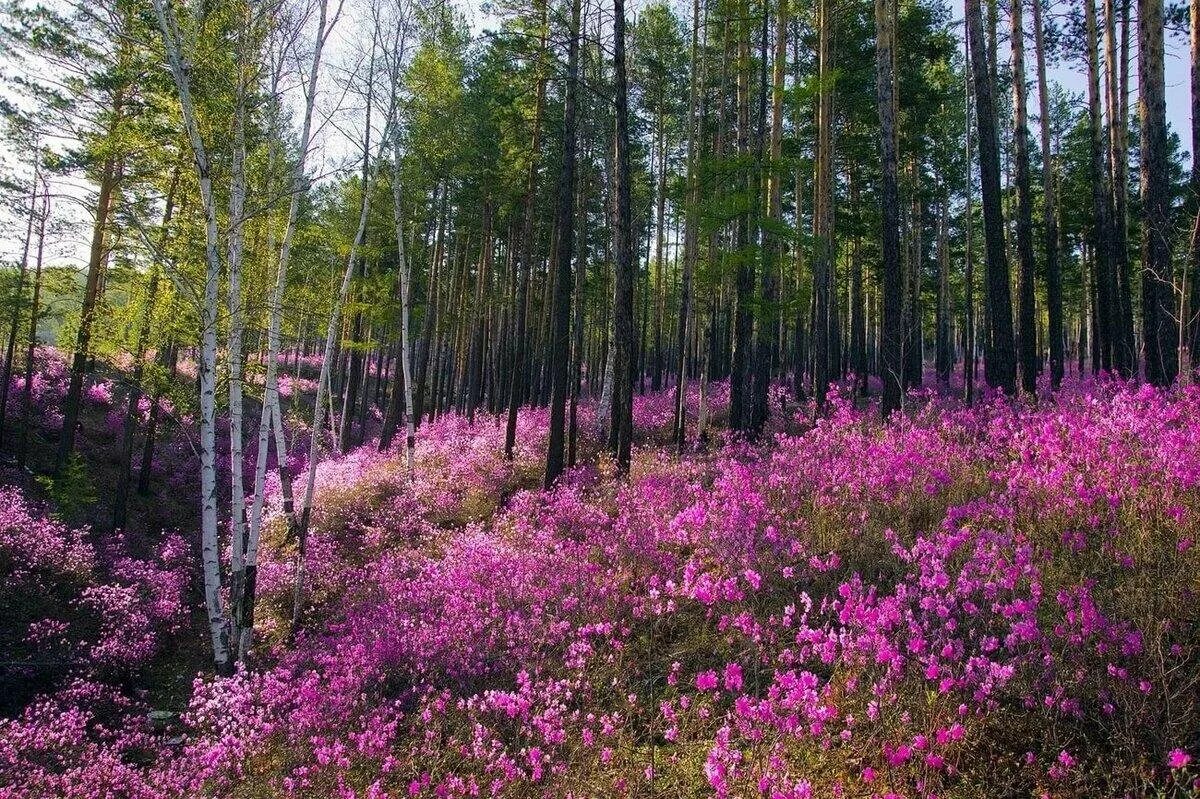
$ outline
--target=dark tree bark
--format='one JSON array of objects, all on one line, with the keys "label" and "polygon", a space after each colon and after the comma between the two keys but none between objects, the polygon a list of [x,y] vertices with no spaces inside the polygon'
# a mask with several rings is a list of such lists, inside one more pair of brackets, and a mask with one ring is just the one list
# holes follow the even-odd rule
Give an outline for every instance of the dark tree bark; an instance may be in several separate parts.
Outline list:
[{"label": "dark tree bark", "polygon": [[1048,330],[1051,390],[1058,390],[1064,375],[1064,343],[1061,268],[1058,245],[1057,202],[1050,139],[1049,93],[1046,72],[1045,49],[1040,0],[1032,0],[1032,19],[1035,32],[1036,65],[1039,95],[1040,132],[1043,179],[1043,220],[1046,261],[1047,306],[1049,322]]},{"label": "dark tree bark", "polygon": [[558,233],[555,257],[556,278],[553,299],[549,368],[551,373],[551,393],[548,447],[544,485],[547,489],[552,487],[564,470],[565,423],[570,353],[569,345],[572,274],[571,265],[574,247],[574,230],[575,168],[577,140],[576,116],[579,46],[580,0],[573,0],[571,27],[569,34],[567,71],[564,107],[563,158],[558,187]]},{"label": "dark tree bark", "polygon": [[[971,124],[971,78],[968,73],[964,81],[965,156],[966,172],[964,226],[964,315],[965,319],[964,338],[964,401],[969,405],[973,402],[976,365],[976,324],[975,315],[973,231],[974,227],[973,206],[973,162]],[[966,49],[967,73],[972,71],[969,45]]]},{"label": "dark tree bark", "polygon": [[426,395],[429,367],[436,328],[445,234],[445,209],[447,188],[443,182],[441,189],[440,207],[436,195],[433,206],[436,210],[436,230],[432,254],[428,264],[426,292],[422,330],[417,349],[417,355],[414,381],[415,395],[411,411],[415,424],[419,426],[424,416],[426,408]]},{"label": "dark tree bark", "polygon": [[17,443],[16,454],[18,471],[25,471],[28,451],[28,441],[33,406],[32,389],[34,374],[36,345],[38,341],[37,330],[40,314],[40,297],[42,285],[45,230],[50,211],[50,193],[43,182],[43,195],[38,224],[38,242],[32,286],[32,293],[29,317],[29,325],[22,402],[22,416]]},{"label": "dark tree bark", "polygon": [[813,320],[810,339],[813,363],[813,390],[818,410],[824,409],[830,380],[836,376],[836,351],[834,346],[835,304],[833,272],[834,248],[833,215],[833,140],[832,47],[833,21],[830,15],[830,0],[820,0],[818,7],[818,102],[814,244],[813,265]]},{"label": "dark tree bark", "polygon": [[483,234],[479,270],[476,278],[475,295],[471,315],[471,341],[468,356],[468,375],[465,402],[467,419],[473,424],[476,410],[482,400],[485,356],[485,333],[488,319],[487,306],[492,269],[494,245],[492,237],[492,206],[490,201],[485,201],[483,213]]},{"label": "dark tree bark", "polygon": [[662,389],[663,363],[663,331],[665,308],[664,255],[666,232],[666,191],[667,171],[664,114],[661,105],[657,117],[656,133],[658,168],[656,195],[656,226],[654,270],[654,311],[652,321],[652,333],[653,341],[650,366],[652,391],[657,392]]},{"label": "dark tree bark", "polygon": [[[776,269],[783,247],[769,225],[782,217],[779,186],[774,167],[781,153],[783,74],[786,57],[786,0],[781,0],[774,45],[774,60],[770,92],[767,83],[769,14],[769,4],[764,2],[760,47],[759,128],[757,160],[765,175],[755,183],[759,188],[766,184],[767,201],[766,206],[767,224],[758,223],[762,264],[760,280],[761,297],[753,381],[754,395],[751,411],[751,432],[756,436],[769,415],[769,392],[778,340],[778,283]],[[767,96],[771,96],[770,143],[767,147]],[[755,207],[762,211],[757,190]],[[766,156],[770,157],[770,163],[763,163]]]},{"label": "dark tree bark", "polygon": [[909,242],[904,284],[904,298],[903,381],[906,389],[922,386],[923,376],[923,343],[920,306],[925,254],[923,239],[924,212],[920,194],[918,163],[911,159],[908,164],[910,184],[912,188],[909,215]]},{"label": "dark tree bark", "polygon": [[[730,428],[736,431],[746,431],[750,426],[750,412],[752,407],[751,376],[751,343],[753,327],[753,315],[751,307],[754,277],[752,243],[750,233],[750,212],[748,208],[739,212],[735,225],[734,257],[736,261],[734,323],[734,337],[732,357]],[[745,2],[738,5],[740,18],[737,22],[737,104],[736,149],[738,156],[743,157],[749,154],[750,55],[749,10]],[[753,194],[754,182],[753,170],[742,165],[741,188],[746,206]]]},{"label": "dark tree bark", "polygon": [[1191,180],[1195,212],[1190,243],[1190,258],[1188,267],[1189,307],[1185,321],[1187,333],[1186,344],[1188,352],[1187,363],[1180,366],[1194,369],[1200,361],[1197,356],[1200,351],[1200,158],[1194,155],[1200,153],[1200,0],[1190,0],[1190,54],[1191,58],[1190,79],[1191,108],[1192,112],[1191,138],[1193,158]]},{"label": "dark tree bark", "polygon": [[1019,324],[1018,335],[1021,385],[1024,392],[1035,393],[1038,368],[1038,355],[1035,326],[1035,285],[1032,224],[1032,201],[1029,171],[1029,136],[1027,116],[1027,95],[1022,0],[1014,0],[1010,7],[1014,113],[1014,150],[1017,203],[1016,235],[1019,264]]},{"label": "dark tree bark", "polygon": [[1088,58],[1088,93],[1090,136],[1090,160],[1092,171],[1092,199],[1094,223],[1094,256],[1092,276],[1095,295],[1094,321],[1095,327],[1094,346],[1097,356],[1092,368],[1107,369],[1113,365],[1113,343],[1117,304],[1116,282],[1113,255],[1112,216],[1101,111],[1096,14],[1094,0],[1084,0],[1085,22]]},{"label": "dark tree bark", "polygon": [[629,114],[625,38],[625,0],[614,0],[614,42],[613,49],[615,134],[613,251],[615,259],[613,307],[613,388],[611,434],[610,440],[619,474],[627,474],[630,466],[632,430],[633,348],[634,325],[633,294],[633,237],[631,220]]},{"label": "dark tree bark", "polygon": [[1104,0],[1105,22],[1105,65],[1109,127],[1108,165],[1110,174],[1108,184],[1111,191],[1110,214],[1114,303],[1110,314],[1112,335],[1113,365],[1122,376],[1127,378],[1136,374],[1137,356],[1134,334],[1127,212],[1128,176],[1127,97],[1129,0],[1121,0],[1123,40],[1119,57],[1117,52],[1116,13],[1113,0]]},{"label": "dark tree bark", "polygon": [[[361,311],[356,311],[351,322],[349,374],[345,387],[342,416],[338,433],[338,449],[344,453],[360,440],[354,434],[354,421],[360,386],[364,376],[364,357],[362,336],[363,316]],[[363,160],[362,183],[364,192],[369,190],[369,155],[365,155]],[[367,276],[367,257],[360,255],[356,273],[360,282]],[[365,228],[362,228],[362,237],[356,244],[356,249],[363,247],[366,234]],[[364,153],[369,153],[369,137],[366,146]],[[370,118],[368,113],[368,126]]]},{"label": "dark tree bark", "polygon": [[902,280],[900,248],[897,138],[896,134],[894,57],[895,35],[893,5],[896,0],[875,0],[877,101],[881,128],[881,189],[883,314],[881,335],[883,383],[882,412],[885,418],[901,407],[902,354]]},{"label": "dark tree bark", "polygon": [[[141,383],[144,370],[144,361],[150,337],[154,303],[156,299],[161,270],[159,253],[154,253],[134,350],[134,364],[124,422],[120,467],[114,495],[112,526],[114,530],[123,528],[126,522],[135,434],[137,426],[138,406],[143,395]],[[165,247],[174,210],[175,196],[180,173],[178,165],[174,170],[166,198],[161,228],[160,250]]]},{"label": "dark tree bark", "polygon": [[[160,404],[163,397],[163,388],[160,384],[152,395],[146,427],[139,470],[138,485],[138,493],[144,496],[149,495],[158,423],[161,415]],[[160,356],[160,362],[167,367],[169,381],[176,377],[178,363],[178,349],[174,341],[168,341]]]},{"label": "dark tree bark", "polygon": [[[114,154],[109,154],[101,167],[95,216],[89,253],[87,275],[71,367],[68,389],[63,406],[63,424],[56,458],[55,471],[60,472],[74,451],[83,384],[88,367],[92,327],[100,291],[101,279],[108,257],[107,237],[110,215],[116,190],[122,176],[123,166]],[[123,111],[123,94],[118,90],[114,103],[109,135],[115,135]]]},{"label": "dark tree bark", "polygon": [[1171,234],[1169,164],[1165,108],[1163,0],[1138,0],[1139,49],[1139,116],[1142,121],[1141,164],[1141,191],[1143,202],[1142,284],[1143,326],[1147,381],[1158,386],[1167,386],[1174,382],[1178,369],[1176,328],[1173,304],[1173,278],[1170,238]]},{"label": "dark tree bark", "polygon": [[[703,130],[701,121],[698,117],[698,102],[700,73],[699,36],[701,25],[700,0],[693,0],[693,7],[688,115],[687,120],[688,147],[687,152],[687,192],[685,226],[684,259],[680,290],[680,305],[677,329],[677,337],[674,438],[677,451],[683,452],[686,445],[686,413],[685,408],[688,355],[687,341],[691,331],[692,297],[692,280],[697,258],[698,236],[698,163],[699,140]],[[786,0],[781,0],[782,8],[786,8]],[[786,13],[781,11],[780,25]]]},{"label": "dark tree bark", "polygon": [[951,336],[951,306],[949,272],[948,218],[949,214],[949,197],[944,195],[939,207],[937,247],[938,279],[936,322],[935,368],[940,382],[948,385],[953,367],[953,356]]},{"label": "dark tree bark", "polygon": [[1005,250],[1004,229],[1000,191],[1000,162],[992,79],[988,69],[983,39],[981,12],[979,0],[966,0],[966,17],[974,83],[984,218],[987,288],[987,340],[985,350],[985,378],[990,386],[1001,388],[1007,395],[1015,393],[1015,368],[1009,271]]},{"label": "dark tree bark", "polygon": [[[859,237],[857,233],[850,257],[850,272],[848,308],[850,329],[849,342],[849,368],[854,377],[853,391],[857,395],[866,396],[868,387],[867,316],[868,305],[864,277],[864,266],[859,244]],[[851,209],[856,217],[861,214],[859,186],[852,171],[848,178]]]},{"label": "dark tree bark", "polygon": [[531,250],[535,224],[535,203],[538,179],[541,131],[545,100],[545,80],[540,61],[545,57],[548,7],[546,1],[542,0],[542,24],[536,91],[530,160],[524,204],[524,214],[515,267],[517,284],[513,312],[512,358],[508,392],[508,412],[506,424],[505,458],[513,460],[518,410],[523,400],[525,385],[527,310],[531,265]]},{"label": "dark tree bark", "polygon": [[[577,406],[582,386],[583,363],[586,355],[584,329],[585,293],[589,250],[588,245],[588,179],[587,166],[590,162],[587,146],[588,135],[581,119],[579,124],[579,138],[585,149],[579,182],[578,214],[577,219],[579,228],[576,237],[576,257],[574,281],[574,307],[572,324],[571,375],[568,426],[567,465],[570,469],[577,464],[578,434]],[[586,107],[580,117],[586,115]],[[583,67],[585,81],[587,72]]]}]

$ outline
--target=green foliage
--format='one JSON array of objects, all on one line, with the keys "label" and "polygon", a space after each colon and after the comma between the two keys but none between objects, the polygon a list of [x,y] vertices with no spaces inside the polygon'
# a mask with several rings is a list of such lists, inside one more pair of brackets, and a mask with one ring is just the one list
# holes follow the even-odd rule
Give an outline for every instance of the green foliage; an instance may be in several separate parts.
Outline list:
[{"label": "green foliage", "polygon": [[96,491],[83,458],[77,453],[72,453],[62,470],[57,475],[37,477],[37,481],[46,493],[55,508],[54,516],[59,519],[69,521],[81,518],[84,511],[92,506],[97,500]]}]

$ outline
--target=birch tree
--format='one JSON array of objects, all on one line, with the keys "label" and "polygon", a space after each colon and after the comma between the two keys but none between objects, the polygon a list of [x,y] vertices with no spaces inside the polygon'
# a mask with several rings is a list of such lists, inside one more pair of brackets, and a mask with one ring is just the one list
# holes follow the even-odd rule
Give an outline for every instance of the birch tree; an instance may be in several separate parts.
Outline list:
[{"label": "birch tree", "polygon": [[[241,586],[239,617],[240,623],[239,656],[244,658],[250,649],[254,617],[258,555],[264,507],[264,491],[269,447],[273,436],[284,502],[283,513],[288,522],[289,538],[296,538],[297,522],[292,504],[291,476],[287,469],[287,450],[279,398],[278,362],[279,358],[284,297],[300,206],[309,188],[307,169],[313,136],[313,121],[324,49],[341,16],[343,2],[338,3],[331,16],[329,12],[329,0],[316,0],[315,7],[317,16],[311,52],[307,57],[307,68],[303,85],[304,107],[297,153],[287,188],[289,196],[288,210],[275,271],[275,279],[268,306],[266,369],[264,379],[264,394],[258,429],[253,501],[250,509],[245,561],[245,574]],[[306,57],[297,51],[297,61]]]},{"label": "birch tree", "polygon": [[[297,530],[292,619],[293,633],[299,628],[303,617],[306,545],[315,488],[316,468],[323,452],[327,401],[332,408],[332,394],[330,387],[333,353],[341,325],[341,317],[364,239],[370,208],[370,199],[382,159],[374,151],[381,151],[392,139],[398,100],[393,93],[388,97],[380,135],[376,143],[372,144],[372,113],[375,103],[376,60],[380,51],[380,35],[385,29],[379,24],[380,12],[378,5],[372,7],[373,22],[363,92],[366,103],[362,146],[363,176],[357,228],[345,260],[345,266],[329,317],[314,406],[305,488]],[[404,52],[409,31],[406,23],[402,20],[394,28],[393,45],[398,52]]]},{"label": "birch tree", "polygon": [[[393,169],[392,181],[393,213],[398,262],[398,286],[401,305],[400,362],[406,432],[405,437],[406,469],[410,481],[414,476],[415,424],[414,413],[412,351],[410,333],[410,322],[412,275],[411,266],[405,246],[403,196],[403,157],[402,126],[398,124],[393,126],[390,144]],[[400,95],[404,61],[403,49],[388,51],[388,72],[391,96],[395,97]],[[386,448],[390,442],[386,433],[381,436],[381,448]],[[405,0],[399,0],[399,6],[403,10]],[[392,390],[398,394],[402,388],[398,386]]]},{"label": "birch tree", "polygon": [[230,637],[230,625],[221,591],[222,584],[217,521],[215,429],[218,290],[221,268],[218,235],[217,209],[208,150],[202,137],[192,90],[192,66],[187,55],[194,47],[194,41],[188,41],[179,26],[171,0],[153,0],[155,14],[162,34],[168,67],[177,91],[187,137],[191,147],[205,219],[205,263],[203,295],[200,310],[200,340],[199,387],[200,412],[199,435],[201,470],[201,541],[205,602],[216,669],[220,675],[231,674],[234,666]]}]

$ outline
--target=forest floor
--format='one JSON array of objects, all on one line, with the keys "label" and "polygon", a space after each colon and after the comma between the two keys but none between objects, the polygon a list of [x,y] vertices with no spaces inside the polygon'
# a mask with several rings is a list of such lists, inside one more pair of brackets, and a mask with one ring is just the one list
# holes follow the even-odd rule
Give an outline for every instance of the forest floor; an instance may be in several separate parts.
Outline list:
[{"label": "forest floor", "polygon": [[[295,550],[278,515],[278,484],[271,480],[260,580],[259,642],[248,668],[222,681],[205,673],[205,625],[199,615],[191,474],[177,431],[165,442],[153,502],[178,505],[176,523],[152,529],[158,516],[139,514],[145,544],[131,551],[124,537],[54,518],[30,490],[0,488],[0,651],[27,687],[0,719],[0,793],[6,796],[556,796],[974,797],[998,795],[1189,795],[1200,791],[1192,759],[1200,749],[1200,547],[1200,389],[1159,391],[1088,379],[1033,400],[986,399],[971,407],[933,390],[912,395],[907,413],[884,426],[874,406],[835,395],[815,425],[811,404],[791,402],[756,443],[740,440],[723,430],[728,388],[712,386],[713,431],[704,451],[671,451],[672,391],[636,398],[634,463],[629,479],[618,479],[595,438],[592,406],[580,407],[582,463],[553,491],[540,490],[548,413],[536,408],[520,414],[516,458],[506,461],[500,420],[447,415],[420,428],[414,474],[398,449],[381,453],[373,442],[318,466],[303,630],[288,641]],[[10,664],[52,656],[68,665],[45,674]],[[686,393],[691,420],[699,410],[695,386]],[[109,418],[97,400],[87,423]],[[88,458],[89,480],[108,479]]]}]

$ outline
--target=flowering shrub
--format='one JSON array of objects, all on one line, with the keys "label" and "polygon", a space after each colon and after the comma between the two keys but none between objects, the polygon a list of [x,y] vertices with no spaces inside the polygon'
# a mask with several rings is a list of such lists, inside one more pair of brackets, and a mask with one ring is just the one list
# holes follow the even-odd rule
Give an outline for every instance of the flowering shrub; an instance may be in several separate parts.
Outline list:
[{"label": "flowering shrub", "polygon": [[113,385],[111,381],[106,380],[102,380],[91,384],[86,388],[85,393],[86,398],[91,402],[101,406],[109,406],[113,404]]},{"label": "flowering shrub", "polygon": [[[263,644],[253,668],[226,680],[197,679],[174,744],[146,728],[140,708],[83,683],[64,687],[0,727],[0,781],[18,796],[175,795],[402,797],[662,795],[908,797],[994,794],[998,784],[1018,795],[1080,796],[1195,792],[1200,675],[1199,556],[1193,539],[1200,520],[1200,388],[1159,391],[1103,382],[1068,386],[1059,396],[1014,402],[994,397],[966,409],[948,394],[926,392],[889,424],[835,391],[823,417],[796,403],[758,443],[732,439],[681,458],[668,452],[673,391],[638,399],[635,459],[629,480],[614,480],[605,456],[593,457],[550,492],[537,489],[548,415],[539,409],[521,413],[514,461],[503,459],[503,421],[446,416],[421,428],[411,479],[401,444],[384,454],[371,445],[319,464],[308,563],[310,615],[295,643],[285,644],[293,553],[281,530],[277,481],[266,487],[271,514],[260,566]],[[115,587],[86,592],[83,607],[101,607],[122,626],[168,628],[181,596],[169,550],[154,563],[113,569]],[[711,386],[712,417],[723,415],[728,388]],[[99,645],[89,651],[100,666],[119,655]],[[583,406],[579,428],[593,430],[594,407]],[[64,634],[51,623],[35,630],[44,639]],[[684,402],[698,412],[699,394],[689,385]]]},{"label": "flowering shrub", "polygon": [[127,677],[149,663],[167,636],[181,629],[187,613],[186,590],[192,567],[191,552],[179,535],[168,535],[147,560],[130,557],[119,539],[98,553],[90,543],[87,529],[72,529],[46,515],[44,510],[26,501],[17,489],[0,487],[0,634],[0,656],[4,663],[5,704],[30,688],[52,686],[64,677],[68,680],[60,690],[53,689],[31,704],[18,719],[0,720],[0,785],[33,762],[34,752],[19,741],[35,733],[45,738],[38,747],[58,747],[60,757],[82,756],[86,751],[72,751],[83,737],[100,744],[89,732],[101,716],[113,724],[132,705],[104,679]]},{"label": "flowering shrub", "polygon": [[[35,349],[33,375],[30,388],[30,406],[34,422],[47,429],[60,429],[63,421],[61,410],[62,401],[68,391],[69,377],[68,366],[62,353],[56,347],[40,346]],[[7,413],[10,418],[21,418],[24,406],[25,375],[23,369],[13,369],[7,400]]]}]

